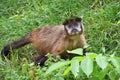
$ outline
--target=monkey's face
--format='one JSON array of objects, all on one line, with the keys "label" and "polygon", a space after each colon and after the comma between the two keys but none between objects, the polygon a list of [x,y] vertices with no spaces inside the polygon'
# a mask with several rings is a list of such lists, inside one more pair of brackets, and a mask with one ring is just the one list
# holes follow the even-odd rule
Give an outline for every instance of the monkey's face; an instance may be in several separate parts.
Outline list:
[{"label": "monkey's face", "polygon": [[83,32],[83,26],[81,22],[81,18],[71,18],[73,19],[69,19],[65,20],[63,24],[67,34],[72,36],[82,34]]}]

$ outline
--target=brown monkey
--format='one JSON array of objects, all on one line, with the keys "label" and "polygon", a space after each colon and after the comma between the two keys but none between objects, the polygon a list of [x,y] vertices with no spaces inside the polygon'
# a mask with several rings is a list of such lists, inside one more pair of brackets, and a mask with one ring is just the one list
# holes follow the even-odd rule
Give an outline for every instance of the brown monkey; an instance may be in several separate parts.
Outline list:
[{"label": "brown monkey", "polygon": [[6,57],[10,51],[10,49],[15,49],[25,45],[29,43],[32,43],[37,50],[39,51],[41,56],[36,61],[36,62],[40,62],[42,65],[47,58],[45,55],[48,53],[52,53],[54,57],[58,55],[60,55],[66,52],[66,50],[71,50],[77,48],[83,48],[86,43],[85,37],[84,34],[84,27],[81,20],[83,19],[77,17],[76,18],[66,19],[63,23],[62,25],[50,26],[45,26],[40,28],[32,29],[34,30],[30,33],[26,35],[20,39],[17,40],[13,42],[8,44],[2,49],[1,54],[4,54]]}]

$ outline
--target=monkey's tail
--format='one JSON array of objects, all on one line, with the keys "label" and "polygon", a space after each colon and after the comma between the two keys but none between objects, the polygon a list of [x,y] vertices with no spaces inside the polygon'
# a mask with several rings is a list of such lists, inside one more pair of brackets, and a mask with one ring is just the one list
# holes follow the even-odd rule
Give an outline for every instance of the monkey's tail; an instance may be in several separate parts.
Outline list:
[{"label": "monkey's tail", "polygon": [[3,47],[2,51],[1,49],[1,54],[5,56],[7,56],[9,53],[11,49],[15,49],[25,45],[32,42],[30,40],[31,34],[30,33],[21,38],[11,43],[10,43]]}]

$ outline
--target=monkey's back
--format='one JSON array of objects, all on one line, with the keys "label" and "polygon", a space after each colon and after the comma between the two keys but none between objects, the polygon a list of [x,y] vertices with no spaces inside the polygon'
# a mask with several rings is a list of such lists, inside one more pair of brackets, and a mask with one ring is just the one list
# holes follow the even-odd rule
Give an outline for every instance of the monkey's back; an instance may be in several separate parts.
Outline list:
[{"label": "monkey's back", "polygon": [[[57,50],[62,51],[63,51],[65,46],[64,47],[65,42],[64,38],[65,40],[65,35],[64,26],[63,25],[59,25],[57,26],[48,26],[34,29],[31,34],[31,41],[36,49],[42,53],[43,54],[45,54],[49,52],[50,53],[52,53],[56,51],[56,50],[59,51]],[[59,50],[60,49],[62,50]]]}]

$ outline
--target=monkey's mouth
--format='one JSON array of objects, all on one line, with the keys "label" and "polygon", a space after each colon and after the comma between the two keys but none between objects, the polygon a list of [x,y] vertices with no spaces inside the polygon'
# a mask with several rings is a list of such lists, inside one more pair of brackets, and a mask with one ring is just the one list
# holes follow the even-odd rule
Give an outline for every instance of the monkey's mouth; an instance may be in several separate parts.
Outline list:
[{"label": "monkey's mouth", "polygon": [[82,32],[77,30],[75,29],[74,29],[71,31],[71,35],[78,35]]},{"label": "monkey's mouth", "polygon": [[78,32],[72,32],[71,35],[78,35],[80,33]]}]

